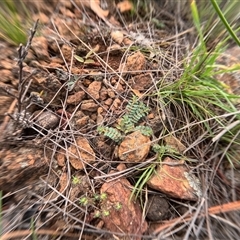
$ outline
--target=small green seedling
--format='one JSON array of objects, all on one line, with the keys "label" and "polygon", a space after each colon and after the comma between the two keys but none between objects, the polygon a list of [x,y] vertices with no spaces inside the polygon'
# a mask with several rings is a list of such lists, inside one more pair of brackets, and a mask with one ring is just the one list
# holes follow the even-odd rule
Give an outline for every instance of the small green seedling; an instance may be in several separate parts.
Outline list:
[{"label": "small green seedling", "polygon": [[92,200],[95,201],[103,201],[107,199],[107,194],[105,193],[101,193],[103,194],[98,195],[100,194],[95,194]]},{"label": "small green seedling", "polygon": [[100,200],[103,201],[107,199],[107,194],[106,193],[102,193],[100,196]]},{"label": "small green seedling", "polygon": [[108,210],[103,210],[102,214],[104,218],[105,217],[106,217],[110,215],[110,211]]},{"label": "small green seedling", "polygon": [[98,209],[94,214],[94,218],[99,218],[101,215],[101,213]]},{"label": "small green seedling", "polygon": [[94,53],[98,51],[99,49],[99,45],[96,45],[96,47],[92,49],[87,53],[85,57],[81,57],[77,55],[74,55],[74,58],[79,62],[85,64],[94,64],[95,62],[94,60],[89,57],[91,57],[95,54]]},{"label": "small green seedling", "polygon": [[118,201],[115,205],[115,208],[118,212],[122,207],[122,206]]},{"label": "small green seedling", "polygon": [[72,184],[75,185],[80,184],[81,183],[81,179],[80,181],[79,177],[73,176],[72,179]]},{"label": "small green seedling", "polygon": [[79,199],[79,203],[84,206],[87,206],[89,202],[88,198],[87,197],[83,197]]}]

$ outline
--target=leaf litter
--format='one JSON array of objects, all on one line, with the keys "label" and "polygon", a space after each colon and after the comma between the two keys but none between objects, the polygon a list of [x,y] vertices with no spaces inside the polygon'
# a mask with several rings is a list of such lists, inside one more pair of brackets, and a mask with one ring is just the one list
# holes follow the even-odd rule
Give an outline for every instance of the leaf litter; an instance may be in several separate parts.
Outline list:
[{"label": "leaf litter", "polygon": [[[183,221],[199,224],[210,216],[204,213],[207,205],[209,214],[222,217],[220,206],[224,206],[226,221],[231,217],[232,203],[236,212],[240,210],[239,197],[239,183],[237,172],[240,167],[238,156],[232,157],[235,168],[226,160],[230,156],[223,157],[222,148],[215,144],[214,151],[208,137],[204,138],[204,131],[202,124],[196,124],[192,114],[186,107],[178,111],[179,106],[173,104],[170,109],[156,94],[162,86],[177,81],[183,71],[182,61],[190,42],[187,36],[190,32],[181,38],[171,32],[170,14],[169,19],[165,16],[166,29],[150,28],[145,23],[124,22],[116,7],[124,14],[133,9],[133,5],[128,1],[123,1],[115,6],[109,0],[104,7],[103,1],[86,1],[74,2],[59,1],[59,12],[52,11],[51,20],[45,13],[49,11],[50,6],[37,6],[41,9],[34,17],[46,25],[40,29],[41,35],[34,37],[23,67],[23,73],[26,91],[22,106],[25,124],[16,124],[16,120],[7,117],[5,108],[0,109],[0,120],[3,131],[0,154],[1,164],[0,188],[3,192],[3,206],[2,213],[4,226],[1,239],[7,239],[15,236],[24,237],[31,233],[31,219],[34,220],[34,230],[40,240],[43,235],[68,237],[80,239],[110,238],[119,239],[150,239],[167,235],[174,230],[177,237],[184,238],[184,231],[177,231],[177,224],[181,224],[185,232],[189,229]],[[12,92],[17,93],[19,71],[13,56],[17,57],[17,52],[5,42],[1,42],[1,70],[0,101],[2,107],[14,101]],[[109,135],[102,136],[96,128],[103,125],[116,130],[120,119],[128,113],[128,105],[133,99],[135,95],[140,109],[143,103],[151,112],[134,122],[139,129],[145,125],[153,129],[153,133],[150,137],[131,129],[116,143]],[[131,197],[138,179],[143,179],[145,170],[150,166],[154,168],[153,174],[144,180],[137,199]],[[218,223],[210,220],[216,237],[222,234]],[[12,213],[17,211],[20,217],[14,226],[10,223],[13,218]],[[197,237],[206,237],[205,224]],[[231,226],[234,235],[238,222],[237,217]],[[106,199],[99,200],[96,196],[106,194]],[[157,218],[148,214],[157,209]],[[157,150],[152,150],[155,143],[159,144]],[[36,101],[35,95],[40,95],[41,101]],[[148,201],[159,202],[156,206]],[[192,237],[195,232],[190,230]],[[153,179],[162,181],[156,183]],[[83,205],[81,199],[86,200]],[[235,85],[233,91],[237,89]]]}]

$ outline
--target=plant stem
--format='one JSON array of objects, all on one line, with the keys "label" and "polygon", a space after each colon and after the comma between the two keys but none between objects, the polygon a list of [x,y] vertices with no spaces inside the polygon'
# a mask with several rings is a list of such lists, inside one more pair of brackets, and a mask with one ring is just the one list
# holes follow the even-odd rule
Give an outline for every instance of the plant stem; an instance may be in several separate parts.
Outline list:
[{"label": "plant stem", "polygon": [[239,39],[234,32],[226,19],[223,14],[216,1],[217,0],[211,0],[211,2],[216,12],[221,20],[225,26],[227,30],[231,36],[238,45],[239,47],[240,45],[240,41]]}]

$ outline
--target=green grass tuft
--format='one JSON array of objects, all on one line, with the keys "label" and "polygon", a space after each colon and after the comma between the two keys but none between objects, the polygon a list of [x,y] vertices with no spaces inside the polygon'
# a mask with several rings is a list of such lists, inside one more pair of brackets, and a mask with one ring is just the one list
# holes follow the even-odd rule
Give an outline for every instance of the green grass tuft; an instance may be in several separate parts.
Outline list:
[{"label": "green grass tuft", "polygon": [[[1,38],[9,43],[13,45],[26,44],[28,35],[27,36],[26,26],[30,19],[28,11],[26,7],[22,1],[4,0],[0,1],[0,38]],[[24,24],[22,23],[21,18],[27,20]],[[20,8],[22,11],[22,15],[20,18],[19,11]]]}]

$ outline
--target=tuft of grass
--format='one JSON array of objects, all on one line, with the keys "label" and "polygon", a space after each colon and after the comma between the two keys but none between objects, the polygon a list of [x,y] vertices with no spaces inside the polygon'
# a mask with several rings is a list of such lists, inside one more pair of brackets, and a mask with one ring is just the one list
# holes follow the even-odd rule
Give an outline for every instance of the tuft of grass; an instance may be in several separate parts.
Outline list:
[{"label": "tuft of grass", "polygon": [[141,169],[142,171],[141,175],[138,178],[133,188],[130,198],[131,201],[133,199],[136,200],[142,192],[142,190],[147,182],[151,177],[155,171],[156,165],[156,163],[154,163],[144,168],[146,169]]},{"label": "tuft of grass", "polygon": [[[239,97],[238,95],[228,93],[225,86],[215,78],[216,72],[216,68],[215,64],[216,60],[220,55],[224,49],[224,45],[226,45],[226,39],[224,39],[212,49],[208,51],[206,44],[206,40],[203,33],[197,7],[195,1],[191,1],[191,6],[193,21],[199,37],[199,43],[193,50],[191,55],[187,57],[184,63],[184,70],[182,76],[176,81],[161,87],[157,93],[158,96],[165,106],[174,105],[176,109],[183,109],[183,107],[188,110],[194,119],[199,122],[218,115],[222,113],[229,113],[237,111],[235,104]],[[211,131],[211,127],[208,122],[204,122],[208,131]]]},{"label": "tuft of grass", "polygon": [[[28,36],[26,32],[26,27],[27,23],[23,23],[21,19],[21,18],[24,19],[28,21],[30,19],[28,11],[26,7],[22,1],[4,0],[0,1],[0,38],[1,38],[9,43],[13,45],[26,44]],[[22,14],[20,18],[19,11],[21,8],[22,12]]]}]

